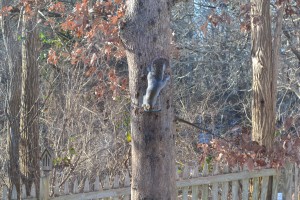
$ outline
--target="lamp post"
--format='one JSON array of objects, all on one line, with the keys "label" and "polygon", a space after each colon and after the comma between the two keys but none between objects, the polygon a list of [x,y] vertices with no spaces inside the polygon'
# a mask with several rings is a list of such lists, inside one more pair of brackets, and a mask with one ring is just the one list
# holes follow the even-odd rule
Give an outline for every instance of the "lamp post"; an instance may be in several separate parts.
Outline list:
[{"label": "lamp post", "polygon": [[40,188],[40,199],[43,200],[49,200],[49,191],[50,173],[51,169],[52,171],[53,159],[52,152],[50,148],[45,148],[45,149],[42,154],[41,159],[41,167],[43,174],[41,175]]}]

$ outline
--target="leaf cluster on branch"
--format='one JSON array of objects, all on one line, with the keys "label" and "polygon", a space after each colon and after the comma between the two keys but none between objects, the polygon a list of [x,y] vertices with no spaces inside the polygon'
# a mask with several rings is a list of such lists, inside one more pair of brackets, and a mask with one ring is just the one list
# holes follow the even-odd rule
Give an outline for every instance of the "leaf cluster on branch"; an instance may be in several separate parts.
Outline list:
[{"label": "leaf cluster on branch", "polygon": [[208,144],[199,144],[198,147],[201,151],[200,162],[202,163],[205,161],[223,163],[225,163],[232,167],[237,165],[242,167],[245,166],[250,170],[265,168],[279,168],[283,166],[287,161],[296,163],[300,165],[300,137],[292,134],[286,134],[276,137],[274,144],[272,148],[267,150],[265,146],[259,144],[255,141],[252,141],[249,132],[244,130],[239,134],[229,138],[220,138],[214,139]]}]

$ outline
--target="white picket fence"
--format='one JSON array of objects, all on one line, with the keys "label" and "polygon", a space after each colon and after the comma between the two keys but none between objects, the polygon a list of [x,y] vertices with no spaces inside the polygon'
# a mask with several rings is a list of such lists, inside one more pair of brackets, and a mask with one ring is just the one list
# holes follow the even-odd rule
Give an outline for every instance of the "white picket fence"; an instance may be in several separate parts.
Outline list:
[{"label": "white picket fence", "polygon": [[[220,167],[216,166],[212,167],[205,164],[202,170],[199,170],[199,167],[191,167],[187,166],[177,174],[177,179],[178,199],[186,200],[190,199],[195,200],[200,199],[225,200],[229,199],[236,200],[240,200],[257,199],[266,200],[269,177],[273,176],[272,191],[272,200],[277,200],[278,184],[281,170],[271,169],[258,169],[250,171],[245,168],[237,167],[230,170],[226,167]],[[100,183],[99,176],[91,183],[87,177],[82,187],[80,187],[77,178],[72,184],[67,180],[63,186],[59,188],[57,182],[53,190],[53,197],[49,197],[49,178],[44,176],[41,180],[41,195],[40,199],[63,200],[75,200],[110,199],[117,200],[121,199],[130,200],[130,179],[128,173],[121,181],[118,175],[110,182],[108,177]],[[295,165],[290,165],[286,170],[283,182],[287,184],[284,194],[284,199],[297,200],[299,192],[298,181],[298,167]],[[21,195],[23,200],[32,200],[37,199],[35,196],[35,188],[33,184],[30,197],[26,197],[25,186],[21,187]],[[4,200],[8,199],[7,196],[7,188],[4,186],[2,196]],[[12,199],[16,199],[16,190],[14,186]],[[72,191],[70,189],[72,185]]]}]

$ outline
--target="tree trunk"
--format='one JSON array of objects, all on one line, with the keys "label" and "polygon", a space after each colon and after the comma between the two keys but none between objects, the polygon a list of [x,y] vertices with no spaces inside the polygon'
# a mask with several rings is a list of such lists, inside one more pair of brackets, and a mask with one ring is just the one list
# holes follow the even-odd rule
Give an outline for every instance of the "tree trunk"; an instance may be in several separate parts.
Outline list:
[{"label": "tree trunk", "polygon": [[[172,92],[170,81],[163,89],[160,96],[161,111],[157,112],[145,112],[142,107],[143,95],[145,95],[147,86],[147,68],[155,58],[165,58],[169,61],[171,39],[169,2],[162,0],[153,0],[149,1],[137,0],[127,0],[127,6],[126,17],[120,28],[121,37],[127,49],[126,51],[129,68],[129,83],[132,109],[131,114],[132,152],[132,175],[131,198],[135,200],[140,199],[176,199],[174,148],[175,146],[172,127],[173,119]],[[170,66],[167,66],[167,71],[170,72]]]},{"label": "tree trunk", "polygon": [[253,87],[252,122],[252,139],[269,148],[273,145],[275,129],[275,115],[276,93],[276,80],[275,75],[276,71],[275,67],[271,65],[272,55],[272,44],[270,10],[270,0],[251,0],[251,23],[252,49],[251,56],[252,54],[253,77]]},{"label": "tree trunk", "polygon": [[[279,51],[281,43],[282,25],[283,12],[284,4],[279,6],[276,18],[276,25],[272,42],[270,10],[270,0],[251,0],[251,10],[252,50],[253,80],[253,96],[252,119],[252,139],[256,141],[270,149],[273,144],[275,133],[276,107],[277,85],[277,72],[279,64]],[[273,177],[270,177],[269,181],[267,199],[272,199],[272,189]]]},{"label": "tree trunk", "polygon": [[[9,164],[8,171],[10,183],[9,198],[10,200],[11,196],[12,186],[15,185],[18,193],[18,198],[20,198],[20,177],[19,160],[19,156],[20,122],[20,118],[19,111],[20,113],[21,93],[21,47],[20,43],[17,38],[18,36],[18,30],[16,30],[17,25],[17,21],[15,21],[9,16],[2,16],[1,26],[3,33],[3,40],[5,45],[7,56],[8,63],[7,64],[9,70],[8,87],[7,91],[8,93],[8,105],[6,109],[8,125],[7,129],[8,131],[8,144]],[[7,6],[11,3],[11,0],[1,0],[1,7]]]},{"label": "tree trunk", "polygon": [[[274,105],[273,103],[274,109],[273,107],[274,111],[274,132],[275,130],[276,108],[277,87],[277,85],[278,69],[280,64],[279,57],[279,52],[281,45],[282,25],[284,8],[285,6],[285,2],[282,2],[280,6],[278,6],[277,14],[276,19],[276,25],[273,37],[272,44],[272,50],[273,48],[272,54],[272,58],[271,62],[273,67],[273,82],[274,84],[272,85],[274,93]],[[273,177],[271,176],[269,177],[269,181],[268,190],[267,199],[271,199],[272,197],[272,191]]]},{"label": "tree trunk", "polygon": [[37,59],[38,57],[38,44],[38,38],[36,20],[37,15],[35,14],[38,13],[34,10],[34,15],[29,17],[27,13],[23,14],[22,47],[22,82],[21,105],[21,118],[20,125],[21,129],[20,152],[20,166],[22,177],[22,181],[26,187],[27,195],[29,195],[32,183],[35,183],[36,190],[38,198],[39,190],[39,179],[40,175],[39,166],[39,155],[40,151],[39,144],[39,135],[38,112],[39,80]]}]

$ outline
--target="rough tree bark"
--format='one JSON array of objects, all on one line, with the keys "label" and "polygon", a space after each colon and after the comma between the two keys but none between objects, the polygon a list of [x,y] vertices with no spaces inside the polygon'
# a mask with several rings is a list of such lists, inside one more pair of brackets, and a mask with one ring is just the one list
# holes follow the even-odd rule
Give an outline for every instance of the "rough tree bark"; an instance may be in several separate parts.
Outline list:
[{"label": "rough tree bark", "polygon": [[[161,96],[161,112],[144,112],[142,105],[142,100],[147,88],[147,66],[156,58],[167,58],[169,61],[171,39],[170,20],[170,2],[163,0],[153,0],[149,1],[141,0],[126,0],[127,7],[125,21],[121,23],[120,31],[121,37],[127,49],[126,51],[129,68],[129,83],[132,109],[131,114],[132,150],[132,176],[131,199],[137,200],[138,199],[176,199],[174,149],[175,145],[172,127],[173,120],[172,91],[170,81],[162,91]],[[170,73],[170,66],[167,66],[168,73]]]},{"label": "rough tree bark", "polygon": [[[7,56],[7,64],[9,71],[7,87],[8,86],[7,92],[8,94],[8,102],[6,110],[8,124],[7,128],[8,136],[8,144],[9,164],[8,171],[10,183],[9,199],[11,194],[12,186],[15,185],[18,193],[18,199],[20,196],[20,182],[19,159],[19,154],[20,124],[20,118],[19,111],[20,113],[21,93],[21,45],[17,38],[19,34],[18,35],[17,17],[15,18],[9,15],[7,16],[2,16],[1,24],[1,28],[3,33],[3,40],[5,45]],[[1,0],[1,9],[5,6],[9,6],[13,1],[9,0]]]},{"label": "rough tree bark", "polygon": [[272,63],[272,44],[270,10],[270,0],[251,0],[251,23],[252,49],[251,53],[252,57],[253,77],[253,85],[252,87],[253,91],[252,114],[252,139],[269,148],[272,146],[274,138],[275,128],[275,115],[276,93],[276,71]]},{"label": "rough tree bark", "polygon": [[23,16],[22,39],[22,82],[21,105],[21,112],[20,129],[21,133],[20,146],[20,166],[22,182],[25,184],[27,195],[29,195],[32,183],[35,183],[37,196],[38,198],[39,190],[40,171],[39,168],[39,155],[40,151],[39,144],[39,135],[38,112],[39,81],[37,57],[38,58],[38,49],[37,19],[37,3],[33,7],[33,14],[29,16],[28,14],[24,13]]},{"label": "rough tree bark", "polygon": [[273,105],[275,114],[276,114],[276,104],[277,90],[277,86],[278,70],[280,66],[280,58],[279,60],[280,54],[281,42],[281,38],[283,31],[282,32],[283,22],[283,15],[285,6],[285,2],[283,0],[280,5],[277,5],[277,9],[275,21],[275,28],[274,33],[272,39],[272,56],[271,65],[272,63],[274,73],[273,74],[273,80],[274,84],[273,85],[273,89],[275,97],[274,96],[275,101]]}]

